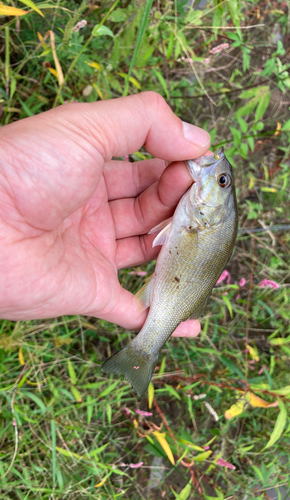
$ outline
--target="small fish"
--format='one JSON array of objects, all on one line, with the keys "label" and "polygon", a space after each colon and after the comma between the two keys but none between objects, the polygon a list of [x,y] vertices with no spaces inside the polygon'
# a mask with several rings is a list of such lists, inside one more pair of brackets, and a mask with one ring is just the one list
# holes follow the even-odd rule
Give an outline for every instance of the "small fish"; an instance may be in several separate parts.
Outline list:
[{"label": "small fish", "polygon": [[238,216],[233,171],[225,155],[222,147],[216,154],[193,160],[188,160],[186,164],[194,182],[181,199],[172,218],[168,219],[152,229],[150,233],[158,233],[152,246],[162,245],[153,274],[137,294],[144,308],[150,307],[147,318],[140,332],[130,343],[107,360],[102,366],[103,372],[122,374],[130,381],[134,390],[140,395],[146,391],[157,363],[160,350],[179,324],[189,318],[199,318],[207,302],[213,287],[231,256],[236,238],[238,223]]}]

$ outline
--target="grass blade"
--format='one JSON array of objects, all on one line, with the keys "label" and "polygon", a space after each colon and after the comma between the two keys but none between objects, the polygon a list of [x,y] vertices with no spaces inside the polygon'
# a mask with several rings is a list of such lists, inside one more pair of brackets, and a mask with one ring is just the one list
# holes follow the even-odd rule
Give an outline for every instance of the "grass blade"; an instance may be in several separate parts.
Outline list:
[{"label": "grass blade", "polygon": [[18,0],[22,3],[23,3],[35,11],[43,17],[45,16],[43,14],[40,10],[32,1],[33,0]]},{"label": "grass blade", "polygon": [[129,69],[125,83],[124,89],[123,96],[127,96],[130,78],[134,65],[135,60],[139,51],[142,40],[146,29],[147,23],[152,5],[153,1],[154,0],[146,0],[146,3],[143,16],[142,17],[141,24],[138,32],[135,46],[134,50]]},{"label": "grass blade", "polygon": [[271,434],[270,438],[263,450],[264,450],[270,447],[280,438],[286,423],[287,415],[287,411],[285,405],[280,399],[279,403],[280,411],[273,430]]},{"label": "grass blade", "polygon": [[53,487],[55,486],[56,470],[56,434],[55,421],[53,420],[51,420],[51,429],[52,447],[52,469],[53,483]]}]

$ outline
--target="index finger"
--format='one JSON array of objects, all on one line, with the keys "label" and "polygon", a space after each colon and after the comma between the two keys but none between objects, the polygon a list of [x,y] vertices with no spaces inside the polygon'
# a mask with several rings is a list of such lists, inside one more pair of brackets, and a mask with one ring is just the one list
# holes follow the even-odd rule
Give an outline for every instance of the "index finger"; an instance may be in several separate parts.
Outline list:
[{"label": "index finger", "polygon": [[170,161],[184,160],[201,156],[208,150],[210,143],[210,135],[205,131],[178,118],[160,95],[154,92],[143,92],[139,94],[107,101],[103,101],[90,105],[87,111],[88,118],[86,122],[89,127],[88,133],[94,137],[98,144],[98,148],[107,162],[114,156],[121,156],[134,153],[144,146],[149,153],[158,158]]}]

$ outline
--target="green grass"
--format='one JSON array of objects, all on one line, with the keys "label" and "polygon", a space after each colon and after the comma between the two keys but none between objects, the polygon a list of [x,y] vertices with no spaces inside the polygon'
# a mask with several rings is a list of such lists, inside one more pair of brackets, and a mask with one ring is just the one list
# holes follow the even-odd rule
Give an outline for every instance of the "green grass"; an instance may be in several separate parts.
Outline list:
[{"label": "green grass", "polygon": [[[230,285],[223,283],[214,289],[202,322],[202,334],[195,340],[171,339],[163,348],[151,387],[152,409],[146,396],[139,400],[124,381],[103,376],[99,368],[105,358],[127,343],[133,334],[107,322],[87,317],[64,317],[46,321],[0,322],[0,498],[7,499],[152,499],[265,499],[268,488],[282,485],[290,492],[289,470],[290,440],[289,405],[289,381],[290,356],[289,229],[270,232],[240,234],[233,257],[227,268],[231,275]],[[290,205],[289,36],[286,31],[288,19],[286,3],[231,0],[226,2],[210,1],[204,11],[191,9],[184,1],[164,2],[130,1],[92,3],[62,0],[37,4],[44,17],[33,10],[23,18],[2,17],[0,31],[0,112],[2,125],[46,110],[67,101],[91,102],[152,89],[162,94],[179,117],[207,129],[211,134],[214,148],[222,144],[236,169],[240,228],[283,225],[289,221]],[[122,285],[135,293],[145,280],[123,270],[119,274]],[[242,391],[254,393],[268,403],[279,402],[279,406],[265,408],[246,405]],[[64,76],[62,85],[57,74],[48,30],[54,31],[57,57]],[[244,412],[229,421],[223,416],[239,400]],[[279,283],[279,289],[258,287],[265,278]],[[71,29],[81,19],[87,19],[87,26],[76,33]],[[217,464],[218,457],[236,466],[234,471]],[[222,43],[230,46],[216,55],[210,51]],[[148,155],[143,151],[130,156],[131,161]],[[257,351],[258,361],[246,349],[246,344]],[[146,417],[135,413],[137,408],[154,414]],[[155,266],[151,263],[141,268],[150,274]],[[206,401],[220,417],[216,422]],[[28,10],[24,3],[17,1],[14,6]],[[151,480],[153,470],[158,477],[157,483]],[[172,464],[166,442],[174,457]],[[202,453],[205,445],[212,453]],[[142,462],[138,468],[129,467]],[[205,398],[194,398],[205,393]]]}]

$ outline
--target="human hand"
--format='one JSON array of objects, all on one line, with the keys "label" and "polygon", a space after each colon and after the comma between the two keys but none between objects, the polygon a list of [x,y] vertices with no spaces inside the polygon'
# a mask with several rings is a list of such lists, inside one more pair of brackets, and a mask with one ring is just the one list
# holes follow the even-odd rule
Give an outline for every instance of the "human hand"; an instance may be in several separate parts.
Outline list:
[{"label": "human hand", "polygon": [[[65,315],[81,314],[98,317],[130,329],[140,329],[146,318],[147,311],[140,312],[138,301],[132,294],[121,287],[117,275],[117,269],[141,264],[156,258],[161,247],[151,247],[154,236],[146,234],[151,228],[172,215],[179,200],[192,181],[183,160],[201,156],[208,150],[210,139],[206,131],[185,123],[185,139],[182,123],[158,94],[147,92],[135,96],[87,104],[68,104],[33,117],[21,120],[0,129],[0,229],[1,233],[0,290],[0,318],[14,320],[40,319]],[[143,146],[157,158],[134,163],[112,160],[113,156],[122,156],[139,150]],[[178,336],[196,336],[199,331],[199,321],[190,320],[180,325],[174,334]]]}]

